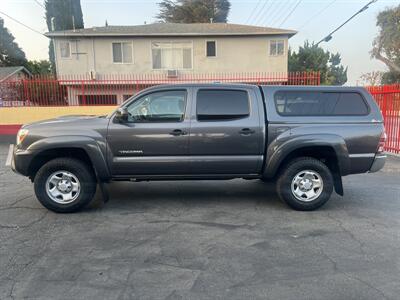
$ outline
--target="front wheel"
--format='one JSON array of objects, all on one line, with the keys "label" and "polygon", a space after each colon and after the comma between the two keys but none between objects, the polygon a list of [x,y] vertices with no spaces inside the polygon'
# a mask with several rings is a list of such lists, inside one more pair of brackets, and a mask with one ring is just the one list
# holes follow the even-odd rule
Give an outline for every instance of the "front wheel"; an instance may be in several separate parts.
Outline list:
[{"label": "front wheel", "polygon": [[290,162],[280,174],[277,183],[277,192],[280,198],[288,204],[293,209],[305,211],[315,210],[325,204],[329,199],[333,191],[333,177],[328,167],[322,162],[316,159],[308,157],[301,157]]},{"label": "front wheel", "polygon": [[34,187],[36,196],[43,206],[55,212],[62,213],[69,213],[78,211],[87,205],[92,199],[96,190],[96,181],[92,170],[84,163],[76,159],[70,158],[57,158],[48,162],[41,167],[34,178]]}]

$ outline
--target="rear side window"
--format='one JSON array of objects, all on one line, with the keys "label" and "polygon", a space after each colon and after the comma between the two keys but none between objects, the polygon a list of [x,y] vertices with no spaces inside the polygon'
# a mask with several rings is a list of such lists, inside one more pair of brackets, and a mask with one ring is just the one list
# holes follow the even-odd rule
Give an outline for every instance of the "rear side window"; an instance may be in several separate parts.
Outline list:
[{"label": "rear side window", "polygon": [[285,116],[324,116],[367,115],[369,111],[368,107],[362,96],[359,93],[351,92],[338,93],[334,92],[318,92],[286,91],[276,92],[274,97],[275,105],[278,113]]},{"label": "rear side window", "polygon": [[238,90],[208,90],[199,90],[197,94],[197,109],[196,107],[197,119],[200,121],[214,121],[233,120],[243,118],[249,116],[250,111],[249,108],[249,101],[247,92]]}]

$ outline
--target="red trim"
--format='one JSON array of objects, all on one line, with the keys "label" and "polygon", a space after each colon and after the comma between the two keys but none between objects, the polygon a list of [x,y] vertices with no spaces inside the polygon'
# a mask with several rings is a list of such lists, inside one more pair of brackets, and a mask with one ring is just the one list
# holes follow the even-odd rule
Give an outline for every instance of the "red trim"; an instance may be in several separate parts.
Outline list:
[{"label": "red trim", "polygon": [[14,124],[10,125],[0,125],[0,135],[16,135],[18,131],[21,127],[22,125],[17,124]]}]

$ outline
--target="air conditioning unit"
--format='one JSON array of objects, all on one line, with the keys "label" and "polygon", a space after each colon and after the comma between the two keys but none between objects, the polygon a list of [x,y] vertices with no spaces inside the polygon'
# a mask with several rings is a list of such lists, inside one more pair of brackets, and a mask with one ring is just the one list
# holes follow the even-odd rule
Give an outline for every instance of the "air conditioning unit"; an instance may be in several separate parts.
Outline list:
[{"label": "air conditioning unit", "polygon": [[170,78],[177,78],[178,76],[178,70],[167,70],[167,77]]},{"label": "air conditioning unit", "polygon": [[89,76],[91,80],[96,80],[97,78],[96,79],[97,75],[97,72],[93,70],[90,70],[89,72]]}]

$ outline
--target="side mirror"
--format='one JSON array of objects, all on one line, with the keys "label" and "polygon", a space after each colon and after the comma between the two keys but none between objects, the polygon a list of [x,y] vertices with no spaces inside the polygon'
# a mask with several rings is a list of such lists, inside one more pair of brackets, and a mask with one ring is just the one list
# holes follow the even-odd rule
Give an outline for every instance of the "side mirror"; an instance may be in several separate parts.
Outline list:
[{"label": "side mirror", "polygon": [[128,118],[129,114],[127,108],[123,107],[124,108],[120,108],[116,111],[115,118],[119,123],[124,123],[128,121]]}]

